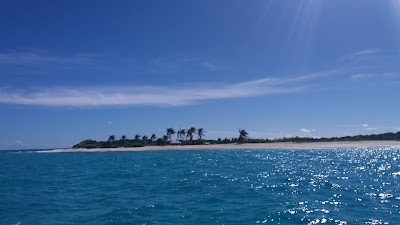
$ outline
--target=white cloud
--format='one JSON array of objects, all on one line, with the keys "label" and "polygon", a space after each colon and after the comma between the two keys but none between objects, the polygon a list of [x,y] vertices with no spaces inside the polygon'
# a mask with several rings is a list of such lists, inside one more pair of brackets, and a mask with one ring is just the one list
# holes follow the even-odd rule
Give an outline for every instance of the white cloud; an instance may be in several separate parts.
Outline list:
[{"label": "white cloud", "polygon": [[301,128],[299,131],[302,133],[309,133],[316,132],[316,129],[312,128],[312,129]]},{"label": "white cloud", "polygon": [[366,129],[364,130],[370,131],[379,129],[375,127],[371,127],[367,124],[362,124],[362,127]]},{"label": "white cloud", "polygon": [[113,123],[110,121],[106,123],[111,124]]},{"label": "white cloud", "polygon": [[142,87],[136,86],[126,87],[92,87],[70,88],[53,88],[29,90],[18,90],[0,89],[0,103],[7,104],[35,105],[52,106],[92,107],[99,106],[121,106],[144,105],[173,106],[180,106],[193,104],[207,100],[226,99],[250,97],[292,93],[304,91],[310,85],[306,82],[316,78],[315,75],[281,79],[268,78],[245,82],[230,84],[208,84],[186,85],[165,87],[157,86],[150,86]]},{"label": "white cloud", "polygon": [[320,136],[315,136],[316,129],[312,128],[310,129],[304,128],[302,128],[298,131],[300,132],[300,136],[305,137],[310,137],[317,138]]},{"label": "white cloud", "polygon": [[28,147],[28,145],[20,141],[21,140],[16,140],[16,144],[22,147]]},{"label": "white cloud", "polygon": [[301,128],[300,131],[302,133],[311,133],[311,130],[305,128]]}]

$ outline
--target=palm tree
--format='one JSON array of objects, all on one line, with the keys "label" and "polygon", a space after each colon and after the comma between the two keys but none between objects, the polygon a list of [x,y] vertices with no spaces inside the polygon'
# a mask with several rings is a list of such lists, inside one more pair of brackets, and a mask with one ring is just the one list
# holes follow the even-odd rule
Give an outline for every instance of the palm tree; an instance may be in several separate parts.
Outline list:
[{"label": "palm tree", "polygon": [[172,135],[175,134],[175,130],[172,128],[167,128],[166,132],[167,130],[167,136],[168,136],[170,141],[172,141]]},{"label": "palm tree", "polygon": [[170,138],[166,135],[164,135],[163,138],[164,141],[166,141]]},{"label": "palm tree", "polygon": [[156,141],[157,138],[155,134],[152,134],[150,138],[150,139],[152,142]]},{"label": "palm tree", "polygon": [[122,135],[120,140],[119,141],[119,146],[124,146],[126,142],[126,135]]},{"label": "palm tree", "polygon": [[196,128],[192,127],[189,129],[188,128],[187,135],[190,139],[191,144],[193,140],[193,136],[196,132]]},{"label": "palm tree", "polygon": [[185,141],[186,133],[186,129],[181,129],[180,132],[181,140],[184,141]]},{"label": "palm tree", "polygon": [[181,140],[181,136],[182,138],[181,133],[182,129],[180,127],[179,130],[177,132],[177,140]]},{"label": "palm tree", "polygon": [[198,139],[201,140],[203,136],[206,136],[204,134],[205,132],[203,128],[199,128],[197,131],[198,135]]},{"label": "palm tree", "polygon": [[115,135],[110,135],[108,141],[114,141],[115,139]]},{"label": "palm tree", "polygon": [[239,129],[239,135],[240,133],[238,140],[239,143],[243,143],[247,138],[248,136],[248,132],[247,134],[246,130]]},{"label": "palm tree", "polygon": [[140,139],[141,135],[138,134],[140,133],[137,133],[134,138],[136,142],[137,141]]},{"label": "palm tree", "polygon": [[145,143],[149,142],[148,141],[148,137],[145,135],[142,136],[142,141]]}]

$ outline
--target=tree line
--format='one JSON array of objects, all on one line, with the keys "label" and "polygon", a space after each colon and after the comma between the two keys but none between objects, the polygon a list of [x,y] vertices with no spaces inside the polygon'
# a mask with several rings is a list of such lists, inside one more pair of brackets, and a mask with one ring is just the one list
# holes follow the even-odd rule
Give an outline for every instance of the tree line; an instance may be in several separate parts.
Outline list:
[{"label": "tree line", "polygon": [[[89,139],[81,142],[73,146],[73,148],[107,148],[130,147],[156,146],[171,145],[193,145],[206,144],[208,141],[204,140],[205,132],[204,128],[199,128],[191,127],[187,129],[182,129],[176,130],[173,128],[166,128],[166,134],[161,137],[157,137],[156,134],[153,134],[149,137],[145,135],[141,136],[138,132],[132,139],[127,138],[127,135],[122,135],[118,140],[115,135],[110,135],[107,141],[98,141]],[[176,133],[176,139],[173,138]]]},{"label": "tree line", "polygon": [[89,139],[81,142],[73,146],[73,148],[108,148],[131,147],[156,146],[173,145],[194,145],[211,144],[254,143],[265,143],[288,142],[300,143],[313,142],[354,141],[368,141],[391,140],[400,141],[400,132],[395,133],[391,132],[379,134],[361,135],[338,137],[329,137],[331,138],[324,137],[320,138],[306,137],[286,137],[274,139],[262,138],[261,139],[249,138],[249,133],[243,129],[239,129],[239,135],[237,138],[211,139],[204,139],[205,135],[205,131],[204,128],[199,128],[191,127],[189,128],[176,130],[172,128],[167,128],[164,136],[158,138],[155,133],[149,137],[145,135],[136,134],[132,139],[127,138],[127,135],[122,135],[118,140],[115,135],[110,135],[106,141],[98,141]]}]

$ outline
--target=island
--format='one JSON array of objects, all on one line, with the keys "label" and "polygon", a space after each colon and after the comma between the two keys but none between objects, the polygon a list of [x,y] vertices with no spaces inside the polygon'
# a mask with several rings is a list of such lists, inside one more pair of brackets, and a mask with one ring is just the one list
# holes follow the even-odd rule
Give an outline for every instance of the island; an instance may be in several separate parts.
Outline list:
[{"label": "island", "polygon": [[172,128],[167,128],[164,136],[158,138],[154,133],[149,137],[145,135],[136,134],[131,140],[124,134],[118,140],[114,135],[110,135],[106,141],[86,140],[74,145],[68,149],[56,149],[45,152],[84,152],[119,151],[138,151],[161,150],[199,150],[260,149],[315,149],[338,148],[364,148],[373,147],[396,148],[400,147],[400,132],[391,132],[379,134],[360,135],[337,137],[324,137],[320,138],[310,137],[298,137],[300,136],[278,138],[276,139],[250,138],[249,133],[243,129],[239,129],[238,138],[232,138],[204,139],[206,131],[202,128],[197,129],[194,127],[187,129],[180,129],[176,131]]}]

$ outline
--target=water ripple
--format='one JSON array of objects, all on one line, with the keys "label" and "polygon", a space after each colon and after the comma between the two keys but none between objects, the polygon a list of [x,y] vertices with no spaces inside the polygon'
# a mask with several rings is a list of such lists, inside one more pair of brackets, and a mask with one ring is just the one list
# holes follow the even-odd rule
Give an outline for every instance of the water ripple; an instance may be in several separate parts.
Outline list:
[{"label": "water ripple", "polygon": [[49,154],[21,153],[0,153],[0,224],[94,224],[270,224],[397,224],[400,219],[400,163],[400,150],[392,148],[348,149],[314,150],[188,151],[128,152]]}]

